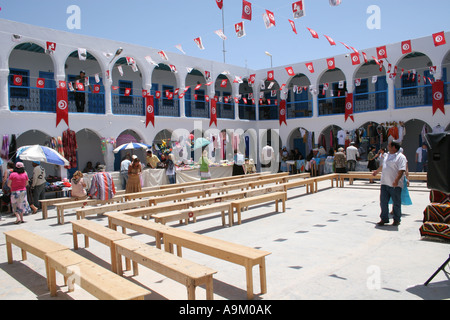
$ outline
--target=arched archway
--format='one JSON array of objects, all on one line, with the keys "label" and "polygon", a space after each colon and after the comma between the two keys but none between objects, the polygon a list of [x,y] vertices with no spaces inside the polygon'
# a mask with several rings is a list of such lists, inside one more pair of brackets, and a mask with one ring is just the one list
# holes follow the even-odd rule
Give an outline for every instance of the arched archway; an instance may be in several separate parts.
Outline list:
[{"label": "arched archway", "polygon": [[138,65],[134,63],[134,59],[122,57],[117,60],[114,65],[112,71],[112,110],[113,114],[130,115],[145,115],[144,104],[144,100],[142,92],[143,84],[141,72]]},{"label": "arched archway", "polygon": [[249,83],[248,79],[243,79],[243,82],[239,86],[239,94],[240,98],[239,103],[239,119],[244,120],[256,120],[256,116],[255,99],[254,95],[253,88]]},{"label": "arched archway", "polygon": [[432,128],[425,122],[419,119],[412,119],[405,122],[406,135],[404,137],[401,143],[401,145],[404,150],[404,154],[407,158],[408,162],[409,170],[413,172],[416,170],[415,161],[415,155],[416,151],[422,144],[426,140],[425,133],[432,133]]},{"label": "arched archway", "polygon": [[420,52],[413,52],[402,57],[397,64],[399,72],[401,72],[400,76],[395,79],[395,86],[396,108],[405,108],[410,107],[432,105],[432,86],[430,80],[434,82],[434,76],[429,68],[433,66],[433,63],[429,57],[425,54]]},{"label": "arched archway", "polygon": [[54,71],[54,62],[51,56],[45,53],[45,48],[35,43],[27,42],[16,45],[9,55],[9,63],[10,74],[8,83],[9,85],[9,103],[11,111],[42,111],[55,112],[56,108],[56,85]]},{"label": "arched archway", "polygon": [[217,99],[217,118],[234,119],[234,106],[235,106],[233,94],[233,90],[231,82],[229,78],[226,74],[222,73],[217,78],[215,82],[215,99]]},{"label": "arched archway", "polygon": [[[56,144],[56,140],[55,138],[52,144],[52,137],[44,132],[42,131],[33,129],[24,132],[17,137],[16,142],[17,149],[23,146],[35,145],[39,145],[51,147],[54,144]],[[47,176],[52,176],[61,177],[61,167],[59,166],[42,162],[42,166],[44,167]],[[17,161],[21,161],[24,163],[28,176],[31,178],[33,174],[33,169],[31,161],[16,159]]]},{"label": "arched archway", "polygon": [[[175,92],[179,87],[176,75],[172,70],[170,66],[162,63],[155,67],[152,73],[152,83],[151,94],[156,97],[155,102],[155,115],[164,116],[169,116],[176,117],[180,116],[180,103],[179,96]],[[157,93],[159,93],[159,99],[158,97]]]},{"label": "arched archway", "polygon": [[[141,160],[141,163],[145,163],[146,154],[146,150],[140,149],[134,150],[123,150],[115,155],[114,167],[114,171],[120,171],[120,163],[126,154],[135,155]],[[142,143],[143,140],[141,136],[133,130],[129,129],[119,134],[116,140],[116,147],[120,146],[120,145],[132,142],[137,142]]]},{"label": "arched archway", "polygon": [[279,118],[279,112],[280,86],[276,80],[271,81],[267,80],[262,81],[261,86],[259,101],[260,101],[259,106],[259,120],[275,120]]},{"label": "arched archway", "polygon": [[[99,114],[105,114],[105,91],[102,76],[103,72],[100,64],[94,55],[87,51],[85,56],[80,59],[78,51],[74,51],[67,57],[65,65],[66,79],[69,90],[68,96],[69,106],[69,112],[81,112]],[[80,75],[83,70],[85,74],[86,79],[80,81]],[[84,105],[82,101],[86,102]]]},{"label": "arched archway", "polygon": [[312,99],[312,95],[309,89],[311,83],[307,76],[303,74],[297,74],[290,80],[288,84],[287,107],[287,112],[288,118],[295,118],[312,117],[312,108],[313,103]]},{"label": "arched archway", "polygon": [[185,95],[185,113],[187,117],[194,117],[207,118],[209,114],[208,109],[208,104],[206,101],[207,92],[206,81],[205,77],[202,72],[196,69],[194,69],[186,75],[186,87],[190,86]]},{"label": "arched archway", "polygon": [[338,68],[333,69],[325,71],[323,75],[321,76],[319,81],[318,96],[319,112],[319,116],[325,115],[336,114],[341,114],[345,113],[345,105],[347,89],[347,84],[345,74]]},{"label": "arched archway", "polygon": [[385,67],[380,68],[373,59],[359,67],[354,75],[354,113],[381,110],[386,110],[388,107],[388,87]]},{"label": "arched archway", "polygon": [[89,129],[85,128],[77,132],[76,135],[78,149],[77,150],[77,156],[78,170],[84,171],[88,162],[91,162],[94,167],[98,164],[96,163],[105,164],[105,155],[102,151],[102,140],[100,136],[95,132]]}]

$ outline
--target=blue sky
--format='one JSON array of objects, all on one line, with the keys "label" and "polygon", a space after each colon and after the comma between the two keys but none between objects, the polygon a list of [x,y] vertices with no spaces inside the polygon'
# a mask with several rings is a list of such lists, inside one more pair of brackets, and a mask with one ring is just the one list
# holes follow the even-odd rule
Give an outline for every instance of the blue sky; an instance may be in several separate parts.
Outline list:
[{"label": "blue sky", "polygon": [[[226,44],[226,62],[234,65],[245,66],[252,69],[270,68],[270,58],[263,53],[267,51],[273,55],[273,66],[285,65],[347,53],[347,49],[338,42],[342,41],[358,49],[364,49],[426,36],[442,31],[450,31],[450,0],[342,0],[341,6],[331,7],[328,0],[304,0],[306,16],[295,20],[298,35],[294,34],[288,21],[293,19],[291,6],[294,0],[249,0],[253,6],[253,21],[245,20],[246,37],[237,38],[234,32],[234,24],[242,21],[242,0],[224,0],[224,7]],[[126,42],[171,52],[182,53],[174,47],[180,43],[187,55],[223,62],[222,41],[213,31],[222,29],[222,15],[214,0],[130,0],[126,1],[106,0],[39,0],[10,0],[0,2],[0,17],[6,19],[74,33]],[[66,9],[71,5],[78,5],[80,10],[81,29],[68,29],[67,21],[70,17]],[[369,29],[366,22],[372,15],[366,11],[373,4],[380,8],[381,29]],[[275,13],[276,27],[265,29],[262,16],[266,9]],[[206,50],[200,50],[192,40],[201,36]],[[311,28],[319,33],[320,39],[312,39],[307,27]],[[323,34],[330,36],[337,42],[338,46],[330,46]]]}]

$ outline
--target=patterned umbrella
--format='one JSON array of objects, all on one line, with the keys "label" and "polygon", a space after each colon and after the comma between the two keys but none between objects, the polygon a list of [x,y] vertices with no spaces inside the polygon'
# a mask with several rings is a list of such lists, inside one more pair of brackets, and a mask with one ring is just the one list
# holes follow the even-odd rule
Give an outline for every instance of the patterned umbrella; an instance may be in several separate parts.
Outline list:
[{"label": "patterned umbrella", "polygon": [[129,142],[131,143],[128,143],[121,145],[112,151],[115,153],[117,153],[123,150],[142,149],[147,149],[150,147],[146,145],[141,143],[133,142]]},{"label": "patterned umbrella", "polygon": [[48,147],[43,146],[39,145],[32,145],[30,146],[26,146],[20,147],[17,151],[17,157],[22,160],[37,161],[53,164],[67,166],[71,165],[67,159],[66,159],[59,153],[55,150]]},{"label": "patterned umbrella", "polygon": [[210,144],[211,142],[208,140],[204,138],[198,138],[195,142],[194,146],[194,150],[205,147],[206,146]]}]

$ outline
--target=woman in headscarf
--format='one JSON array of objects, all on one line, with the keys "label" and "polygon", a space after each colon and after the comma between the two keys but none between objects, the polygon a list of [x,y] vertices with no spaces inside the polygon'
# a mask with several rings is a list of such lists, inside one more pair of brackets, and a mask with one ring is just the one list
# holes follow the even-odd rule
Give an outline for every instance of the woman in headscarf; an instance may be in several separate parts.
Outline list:
[{"label": "woman in headscarf", "polygon": [[86,184],[84,181],[83,177],[83,173],[80,171],[76,171],[73,176],[71,180],[72,191],[71,192],[71,196],[77,200],[80,199],[84,199],[87,197]]},{"label": "woman in headscarf", "polygon": [[[30,210],[30,206],[28,202],[27,196],[27,192],[26,188],[28,183],[28,176],[24,168],[24,164],[21,162],[17,162],[13,172],[9,175],[8,186],[11,190],[11,203],[13,212],[16,216],[15,224],[23,223],[23,217],[24,213],[28,213]],[[37,212],[37,208],[33,208],[33,213]]]}]

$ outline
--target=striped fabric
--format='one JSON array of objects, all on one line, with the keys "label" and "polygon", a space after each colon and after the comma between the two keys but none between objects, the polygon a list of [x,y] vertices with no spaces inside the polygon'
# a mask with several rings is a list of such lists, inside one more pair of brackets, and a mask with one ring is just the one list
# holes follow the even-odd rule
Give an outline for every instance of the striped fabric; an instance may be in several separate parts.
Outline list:
[{"label": "striped fabric", "polygon": [[431,203],[424,211],[424,217],[423,224],[419,229],[421,236],[426,236],[438,238],[446,240],[450,240],[450,204]]},{"label": "striped fabric", "polygon": [[430,202],[434,203],[449,204],[450,204],[450,194],[445,193],[435,190],[431,190],[430,193]]},{"label": "striped fabric", "polygon": [[103,200],[108,200],[115,196],[116,191],[114,183],[111,174],[107,172],[99,172],[94,175],[91,182],[91,186],[89,191],[89,195],[91,198]]}]

